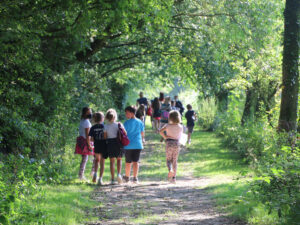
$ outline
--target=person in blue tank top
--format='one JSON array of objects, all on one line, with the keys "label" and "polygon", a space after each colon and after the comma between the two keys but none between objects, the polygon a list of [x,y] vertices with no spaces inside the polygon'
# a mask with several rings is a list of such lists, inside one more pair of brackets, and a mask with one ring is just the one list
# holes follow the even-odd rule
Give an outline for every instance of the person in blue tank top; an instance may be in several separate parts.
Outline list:
[{"label": "person in blue tank top", "polygon": [[130,177],[131,167],[133,167],[133,181],[134,183],[138,183],[138,182],[139,160],[141,151],[143,148],[144,130],[144,126],[143,122],[135,117],[136,110],[134,106],[129,106],[125,108],[125,114],[127,119],[128,119],[124,124],[125,130],[126,128],[128,138],[130,142],[127,146],[124,146],[126,164],[125,167],[125,175],[123,178],[123,182],[128,182]]}]

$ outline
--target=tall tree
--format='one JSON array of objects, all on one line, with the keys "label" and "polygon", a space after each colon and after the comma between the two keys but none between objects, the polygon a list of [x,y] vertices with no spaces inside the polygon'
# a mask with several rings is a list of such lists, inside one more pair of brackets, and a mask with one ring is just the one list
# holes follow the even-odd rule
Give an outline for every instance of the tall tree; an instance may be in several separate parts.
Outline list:
[{"label": "tall tree", "polygon": [[299,80],[299,71],[298,67],[299,51],[299,26],[300,4],[299,0],[286,0],[286,7],[284,13],[284,47],[283,51],[282,74],[282,91],[280,113],[279,122],[278,126],[279,130],[292,131],[296,130],[297,126],[297,116]]}]

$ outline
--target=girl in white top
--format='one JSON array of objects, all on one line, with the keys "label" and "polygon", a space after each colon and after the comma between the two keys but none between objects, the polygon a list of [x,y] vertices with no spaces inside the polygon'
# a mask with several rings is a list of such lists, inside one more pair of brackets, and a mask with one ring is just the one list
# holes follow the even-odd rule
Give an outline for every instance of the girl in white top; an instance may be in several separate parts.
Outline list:
[{"label": "girl in white top", "polygon": [[183,130],[183,128],[181,124],[181,117],[179,112],[175,110],[174,110],[169,113],[168,124],[163,127],[160,131],[160,135],[166,140],[166,160],[169,173],[168,174],[168,178],[170,182],[174,183],[176,182],[177,162],[180,149],[180,147],[179,140],[182,134]]},{"label": "girl in white top", "polygon": [[93,118],[92,117],[92,110],[88,107],[84,107],[82,110],[81,120],[79,126],[79,136],[84,138],[83,142],[87,142],[84,144],[87,145],[88,151],[83,151],[83,149],[77,148],[76,149],[75,153],[78,154],[82,155],[82,159],[80,164],[79,175],[79,179],[83,180],[87,180],[86,179],[84,175],[86,164],[88,160],[88,155],[92,155],[94,154],[92,148],[93,148],[90,141],[90,137],[88,136],[90,128],[91,128],[91,124],[89,119]]},{"label": "girl in white top", "polygon": [[115,170],[115,159],[117,158],[117,178],[118,184],[122,182],[121,170],[122,164],[122,155],[123,157],[122,147],[118,139],[119,125],[125,130],[125,129],[122,123],[118,122],[116,122],[117,120],[117,114],[115,110],[113,109],[109,109],[106,113],[105,118],[107,122],[105,125],[104,132],[104,138],[107,139],[107,147],[108,155],[110,159],[111,182],[111,184],[116,184],[114,176]]}]

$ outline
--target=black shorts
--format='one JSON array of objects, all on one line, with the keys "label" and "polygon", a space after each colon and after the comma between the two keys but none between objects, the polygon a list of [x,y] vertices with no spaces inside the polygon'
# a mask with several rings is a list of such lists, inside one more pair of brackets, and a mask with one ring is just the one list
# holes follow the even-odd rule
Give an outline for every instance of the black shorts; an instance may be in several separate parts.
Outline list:
[{"label": "black shorts", "polygon": [[123,155],[123,150],[121,145],[120,144],[120,143],[117,138],[112,138],[114,139],[107,139],[107,150],[109,158],[121,158]]},{"label": "black shorts", "polygon": [[97,154],[101,154],[104,159],[107,159],[108,158],[108,154],[106,140],[97,142],[95,141],[94,145],[95,149],[94,147],[94,152]]},{"label": "black shorts", "polygon": [[123,151],[125,151],[125,155],[126,163],[139,162],[140,157],[141,149],[132,149],[128,150],[129,149],[125,150]]},{"label": "black shorts", "polygon": [[187,126],[188,130],[188,133],[193,133],[194,125],[192,126]]}]

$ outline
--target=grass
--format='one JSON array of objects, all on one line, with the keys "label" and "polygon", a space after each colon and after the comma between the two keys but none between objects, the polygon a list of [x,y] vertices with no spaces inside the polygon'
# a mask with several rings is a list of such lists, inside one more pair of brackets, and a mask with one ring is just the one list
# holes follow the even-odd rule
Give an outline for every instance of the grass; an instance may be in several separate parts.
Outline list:
[{"label": "grass", "polygon": [[[41,187],[41,196],[33,202],[28,202],[32,208],[38,209],[43,215],[41,218],[43,224],[57,224],[72,225],[84,223],[88,219],[93,219],[93,213],[88,211],[100,204],[92,199],[91,201],[90,195],[93,190],[93,186],[88,186],[84,184],[73,184],[71,185],[62,185],[54,186],[46,185]],[[29,224],[36,224],[35,222]]]},{"label": "grass", "polygon": [[[191,176],[200,178],[205,177],[206,183],[199,183],[199,188],[207,190],[208,194],[212,195],[220,211],[223,211],[234,217],[244,220],[251,224],[276,224],[276,215],[267,213],[264,207],[256,202],[249,192],[249,178],[241,176],[240,172],[242,171],[246,174],[251,174],[248,167],[238,155],[223,146],[221,138],[210,132],[204,132],[196,128],[192,136],[192,144],[181,151],[178,163],[178,180],[187,176]],[[80,156],[75,156],[74,165],[74,175],[68,184],[56,186],[42,186],[43,196],[31,204],[45,214],[44,224],[80,224],[86,221],[96,221],[95,214],[95,208],[99,208],[101,203],[93,201],[90,197],[95,186],[87,183],[80,183],[77,179],[77,170],[79,166]],[[147,124],[146,138],[149,142],[141,157],[141,169],[139,175],[140,181],[156,181],[165,180],[167,175],[167,169],[165,159],[164,143],[160,143],[160,136],[150,131],[150,123]],[[126,221],[135,224],[157,223],[163,219],[153,215],[149,215],[142,207],[139,212],[137,218],[127,218]],[[103,181],[110,182],[109,160],[106,160]],[[90,157],[86,171],[86,177],[89,177],[93,157]],[[166,214],[166,218],[172,214],[171,212]]]}]

